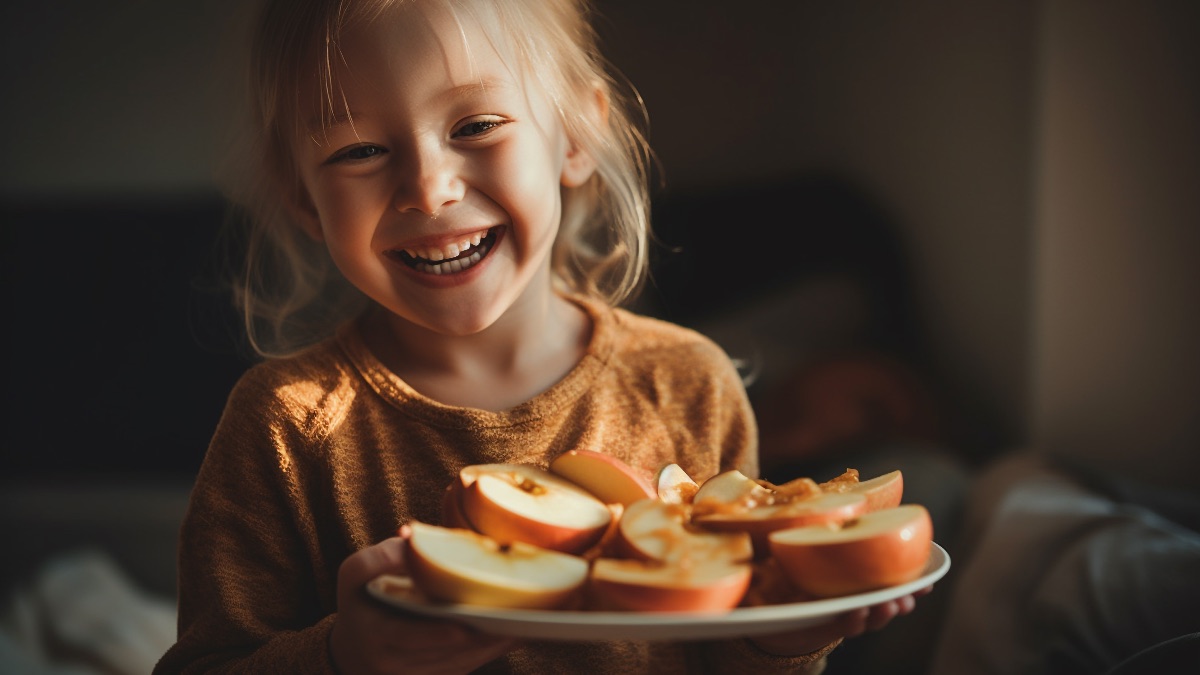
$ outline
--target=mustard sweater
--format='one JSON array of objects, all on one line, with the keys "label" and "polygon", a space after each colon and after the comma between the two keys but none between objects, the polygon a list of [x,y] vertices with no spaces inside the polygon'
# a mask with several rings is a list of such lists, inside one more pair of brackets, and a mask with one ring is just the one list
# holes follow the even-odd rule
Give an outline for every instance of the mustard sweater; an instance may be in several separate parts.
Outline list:
[{"label": "mustard sweater", "polygon": [[[385,368],[366,348],[356,322],[345,325],[335,336],[297,356],[260,363],[246,372],[232,391],[197,478],[180,538],[178,642],[163,656],[154,673],[333,673],[326,644],[336,610],[335,593],[338,564],[352,552],[394,535],[399,525],[413,519],[439,524],[442,492],[463,466],[482,463],[532,463],[545,467],[553,457],[570,449],[585,448],[613,454],[651,477],[659,467],[675,461],[698,480],[732,467],[757,476],[757,432],[743,384],[727,355],[710,340],[689,329],[578,299],[593,319],[593,335],[582,361],[559,383],[522,405],[500,412],[446,406],[421,395]],[[743,639],[700,643],[648,642],[528,643],[479,672],[524,673],[820,672],[828,648],[809,656],[788,659],[767,655]]]}]

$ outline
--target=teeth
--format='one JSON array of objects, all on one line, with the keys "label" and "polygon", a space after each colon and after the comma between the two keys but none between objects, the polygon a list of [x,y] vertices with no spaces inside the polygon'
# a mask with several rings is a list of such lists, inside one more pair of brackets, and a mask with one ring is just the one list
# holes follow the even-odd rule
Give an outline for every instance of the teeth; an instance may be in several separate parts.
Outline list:
[{"label": "teeth", "polygon": [[485,247],[476,250],[473,254],[467,257],[436,264],[430,264],[419,261],[414,265],[415,269],[421,272],[436,275],[456,273],[468,269],[478,263],[489,250]]},{"label": "teeth", "polygon": [[407,248],[403,251],[411,257],[436,262],[454,258],[464,253],[472,247],[480,244],[486,233],[474,233],[462,241],[451,243],[441,248],[418,249]]}]

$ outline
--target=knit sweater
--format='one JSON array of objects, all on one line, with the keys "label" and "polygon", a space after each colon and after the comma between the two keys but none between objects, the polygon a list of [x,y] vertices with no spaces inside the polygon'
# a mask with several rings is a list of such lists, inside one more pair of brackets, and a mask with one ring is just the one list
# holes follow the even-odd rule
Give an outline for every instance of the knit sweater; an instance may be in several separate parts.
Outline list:
[{"label": "knit sweater", "polygon": [[[592,320],[593,332],[583,360],[557,384],[523,404],[501,412],[446,406],[420,394],[383,366],[366,347],[358,321],[346,324],[331,338],[294,357],[267,361],[250,368],[233,388],[198,475],[180,537],[178,642],[163,656],[154,673],[242,672],[249,673],[333,673],[326,642],[336,613],[335,592],[339,563],[353,552],[394,535],[400,524],[414,520],[439,524],[443,491],[463,466],[485,463],[530,463],[545,467],[553,457],[573,448],[609,453],[648,475],[674,461],[699,481],[729,467],[757,476],[757,436],[754,418],[741,380],[729,357],[714,343],[690,329],[577,298]],[[700,643],[652,642],[528,642],[478,672],[525,673],[820,672],[828,648],[807,657],[781,658],[765,654],[743,639]]]}]

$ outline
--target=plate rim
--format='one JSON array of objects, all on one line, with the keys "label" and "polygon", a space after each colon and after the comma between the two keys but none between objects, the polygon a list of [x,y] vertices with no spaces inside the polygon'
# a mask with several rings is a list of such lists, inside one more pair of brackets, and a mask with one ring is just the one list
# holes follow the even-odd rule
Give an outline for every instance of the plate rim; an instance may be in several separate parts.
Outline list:
[{"label": "plate rim", "polygon": [[380,575],[367,583],[367,593],[389,606],[430,617],[459,621],[491,633],[537,639],[602,640],[631,639],[645,640],[664,639],[692,639],[743,636],[814,625],[843,612],[880,603],[934,584],[948,573],[951,563],[949,554],[935,541],[931,546],[930,558],[921,577],[909,582],[858,594],[815,600],[740,608],[714,613],[682,612],[639,612],[512,609],[430,602],[414,598],[405,598],[385,592],[384,584],[406,578],[401,575]]}]

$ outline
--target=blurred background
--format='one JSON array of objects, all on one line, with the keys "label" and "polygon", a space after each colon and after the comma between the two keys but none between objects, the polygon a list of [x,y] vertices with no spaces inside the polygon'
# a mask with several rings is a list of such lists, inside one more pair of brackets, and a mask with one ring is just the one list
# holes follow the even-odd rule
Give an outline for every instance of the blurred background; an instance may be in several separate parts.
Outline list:
[{"label": "blurred background", "polygon": [[[972,468],[1017,447],[1087,458],[1114,470],[1193,490],[1200,484],[1200,96],[1200,5],[1189,0],[1096,3],[1083,0],[767,2],[601,0],[599,26],[610,57],[643,94],[662,171],[656,201],[662,245],[642,309],[708,331],[757,372],[752,391],[768,421],[781,392],[814,386],[814,363],[889,364],[869,371],[877,384],[901,387],[885,430],[933,441]],[[7,314],[1,516],[27,549],[7,562],[6,578],[17,578],[66,539],[85,540],[104,528],[123,566],[157,592],[173,588],[173,531],[228,390],[249,361],[237,354],[224,301],[205,290],[217,230],[225,210],[216,183],[239,106],[238,44],[244,3],[234,0],[160,3],[15,0],[0,9],[5,103],[0,109],[0,201],[3,205],[3,301]],[[839,461],[830,444],[796,449]],[[771,466],[789,466],[788,448],[781,444]],[[842,384],[858,372],[845,367],[831,376]]]}]

